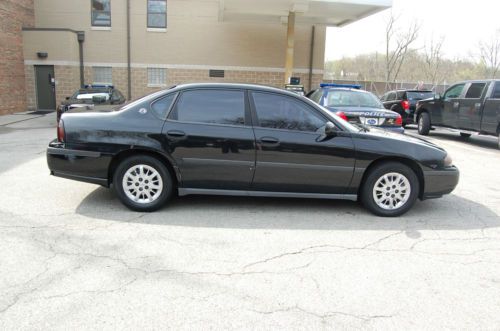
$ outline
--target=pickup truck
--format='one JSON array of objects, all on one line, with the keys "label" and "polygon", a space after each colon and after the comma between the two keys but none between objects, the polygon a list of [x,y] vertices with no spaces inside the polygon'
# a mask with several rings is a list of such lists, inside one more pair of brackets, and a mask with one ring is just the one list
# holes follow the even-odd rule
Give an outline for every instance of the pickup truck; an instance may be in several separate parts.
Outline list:
[{"label": "pickup truck", "polygon": [[418,132],[422,135],[428,135],[432,127],[445,127],[457,130],[462,137],[468,138],[474,133],[489,135],[494,135],[499,137],[499,149],[500,147],[500,80],[475,80],[457,83],[448,88],[442,96],[437,94],[432,98],[422,100],[417,103],[414,115],[414,119],[418,126]]}]

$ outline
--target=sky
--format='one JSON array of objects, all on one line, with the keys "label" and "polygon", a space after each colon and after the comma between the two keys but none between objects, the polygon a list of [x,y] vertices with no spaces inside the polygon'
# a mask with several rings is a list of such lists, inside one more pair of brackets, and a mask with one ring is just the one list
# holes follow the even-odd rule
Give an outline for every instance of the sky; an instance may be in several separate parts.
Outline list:
[{"label": "sky", "polygon": [[333,60],[377,51],[383,53],[385,52],[385,28],[392,9],[393,15],[399,17],[397,25],[403,30],[414,20],[418,20],[421,27],[418,41],[414,46],[421,48],[432,39],[444,38],[442,49],[445,57],[453,59],[457,58],[466,59],[478,54],[478,43],[482,40],[490,40],[495,31],[500,28],[500,20],[497,16],[500,12],[500,0],[476,0],[472,1],[458,0],[393,0],[393,7],[351,24],[340,28],[328,28],[326,41],[325,60]]}]

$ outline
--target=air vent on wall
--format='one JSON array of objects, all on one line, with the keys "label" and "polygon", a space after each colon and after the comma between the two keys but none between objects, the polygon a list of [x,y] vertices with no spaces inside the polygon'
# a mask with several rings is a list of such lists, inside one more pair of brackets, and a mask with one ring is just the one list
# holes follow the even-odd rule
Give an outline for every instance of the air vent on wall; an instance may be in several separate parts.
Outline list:
[{"label": "air vent on wall", "polygon": [[209,77],[222,78],[224,78],[225,73],[224,70],[209,70]]}]

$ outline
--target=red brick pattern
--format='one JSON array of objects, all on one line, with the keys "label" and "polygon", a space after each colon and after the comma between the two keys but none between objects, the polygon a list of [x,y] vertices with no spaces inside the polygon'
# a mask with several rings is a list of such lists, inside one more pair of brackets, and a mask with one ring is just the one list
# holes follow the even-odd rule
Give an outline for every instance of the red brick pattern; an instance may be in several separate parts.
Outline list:
[{"label": "red brick pattern", "polygon": [[0,0],[0,54],[2,58],[0,62],[0,114],[4,114],[25,111],[27,103],[26,97],[25,74],[22,38],[22,27],[34,27],[34,0]]}]

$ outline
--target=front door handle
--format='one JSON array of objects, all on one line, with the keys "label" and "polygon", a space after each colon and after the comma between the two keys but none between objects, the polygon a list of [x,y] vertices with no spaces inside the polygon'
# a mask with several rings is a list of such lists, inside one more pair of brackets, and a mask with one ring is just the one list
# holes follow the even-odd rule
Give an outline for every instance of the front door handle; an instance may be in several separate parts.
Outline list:
[{"label": "front door handle", "polygon": [[171,131],[167,131],[167,135],[173,137],[182,137],[186,135],[185,132],[177,130],[169,130]]},{"label": "front door handle", "polygon": [[459,108],[459,102],[453,102],[453,108]]},{"label": "front door handle", "polygon": [[260,142],[264,144],[272,145],[276,145],[279,144],[279,139],[273,137],[269,137],[268,136],[260,138]]}]

